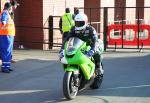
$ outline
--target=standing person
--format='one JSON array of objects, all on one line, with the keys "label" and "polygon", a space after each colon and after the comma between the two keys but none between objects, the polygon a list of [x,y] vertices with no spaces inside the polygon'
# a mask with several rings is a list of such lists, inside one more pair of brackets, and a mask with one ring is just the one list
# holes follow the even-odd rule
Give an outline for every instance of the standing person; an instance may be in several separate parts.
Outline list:
[{"label": "standing person", "polygon": [[73,37],[77,37],[86,42],[88,46],[89,45],[92,48],[84,54],[89,57],[93,57],[95,62],[96,68],[96,70],[100,70],[101,72],[102,73],[98,76],[103,76],[104,70],[101,68],[100,67],[101,63],[100,65],[101,61],[101,54],[103,51],[102,49],[104,48],[102,47],[101,46],[98,41],[98,38],[95,28],[88,24],[88,20],[87,16],[83,13],[80,13],[76,15],[74,21],[75,19],[75,26],[73,27],[72,28],[69,35],[68,35],[64,41],[60,51],[59,54],[60,52],[60,58],[64,57],[64,46],[66,41],[70,39],[69,38]]},{"label": "standing person", "polygon": [[70,9],[68,8],[65,9],[65,13],[60,19],[59,24],[60,32],[62,33],[63,37],[63,42],[64,40],[67,36],[69,34],[70,30],[72,27],[73,26],[74,26],[73,14],[71,12],[70,14]]},{"label": "standing person", "polygon": [[11,16],[14,21],[14,12],[16,9],[18,5],[19,7],[19,3],[15,0],[13,0],[9,3],[11,3],[13,11],[11,12]]},{"label": "standing person", "polygon": [[11,73],[9,72],[13,70],[10,67],[10,63],[12,56],[13,44],[15,33],[15,27],[13,19],[12,20],[10,13],[11,15],[12,10],[12,6],[10,2],[6,2],[4,6],[4,10],[2,12],[0,16],[0,55],[2,60],[1,71],[5,73]]},{"label": "standing person", "polygon": [[[12,19],[14,20],[14,12],[16,9],[18,5],[19,7],[19,3],[15,0],[10,0],[12,1],[8,0],[6,1],[9,2],[10,2],[12,6],[12,10],[13,9],[11,13],[10,14]],[[16,61],[12,59],[11,58],[11,63],[16,63]],[[1,56],[0,59],[1,61]]]},{"label": "standing person", "polygon": [[79,14],[79,10],[76,6],[74,9],[74,19],[76,15]]},{"label": "standing person", "polygon": [[[14,12],[16,9],[18,5],[19,7],[19,3],[15,0],[13,0],[10,2],[12,6],[12,10],[11,14],[10,14],[12,19],[14,20]],[[16,63],[16,61],[12,59],[11,58],[11,63]]]}]

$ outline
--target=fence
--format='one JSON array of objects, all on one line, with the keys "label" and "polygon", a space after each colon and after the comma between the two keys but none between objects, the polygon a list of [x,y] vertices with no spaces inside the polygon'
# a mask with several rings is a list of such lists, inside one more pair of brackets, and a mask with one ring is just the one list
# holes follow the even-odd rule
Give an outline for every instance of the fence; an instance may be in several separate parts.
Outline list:
[{"label": "fence", "polygon": [[150,15],[148,15],[150,11],[150,7],[102,7],[98,8],[79,8],[83,11],[87,12],[89,19],[90,22],[94,22],[93,15],[94,17],[93,12],[99,11],[100,15],[99,22],[101,22],[100,28],[99,29],[101,34],[103,34],[105,50],[108,49],[146,49],[150,49]]},{"label": "fence", "polygon": [[[46,50],[51,49],[55,47],[59,47],[63,44],[60,42],[61,36],[59,39],[57,36],[55,32],[53,31],[56,30],[58,31],[58,34],[60,34],[58,30],[60,29],[54,27],[56,23],[54,23],[55,19],[56,18],[60,19],[60,16],[55,16],[55,18],[51,16],[50,15],[47,21],[48,23],[48,27],[38,26],[40,27],[34,26],[18,26],[17,24],[16,29],[16,31],[18,35],[16,35],[14,43],[14,48],[17,49],[19,48],[24,49],[22,48],[29,49],[41,49],[45,48]],[[58,23],[58,20],[57,21]]]},{"label": "fence", "polygon": [[[104,43],[104,46],[105,50],[108,49],[131,49],[129,48],[136,49],[142,49],[142,48],[146,49],[150,49],[150,17],[149,13],[150,11],[150,7],[101,7],[99,8],[80,8],[79,7],[80,11],[85,11],[86,14],[87,12],[89,19],[89,24],[94,26],[96,29],[99,36],[99,38],[103,39]],[[20,27],[20,26],[17,28],[26,28],[31,29],[30,32],[33,29],[37,29],[40,32],[44,30],[48,33],[48,39],[45,39],[42,41],[39,40],[40,38],[30,41],[15,41],[21,43],[23,42],[37,44],[46,44],[48,45],[48,49],[52,49],[54,47],[60,47],[62,44],[62,35],[59,30],[59,22],[60,16],[50,16],[49,19],[49,27],[47,28],[33,27]],[[98,9],[99,15],[99,19],[97,22],[94,17],[95,17],[94,13],[96,12],[96,14]],[[121,11],[116,11],[116,9],[118,9]],[[41,39],[43,35],[42,33],[41,37]],[[140,11],[143,10],[143,12]],[[36,32],[35,35],[36,37]]]}]

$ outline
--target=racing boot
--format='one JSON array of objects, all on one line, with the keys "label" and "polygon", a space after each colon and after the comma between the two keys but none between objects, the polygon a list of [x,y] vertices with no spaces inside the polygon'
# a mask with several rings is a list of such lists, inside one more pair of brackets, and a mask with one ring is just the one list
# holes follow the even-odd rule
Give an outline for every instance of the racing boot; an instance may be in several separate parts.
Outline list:
[{"label": "racing boot", "polygon": [[103,76],[104,72],[103,66],[102,62],[98,62],[100,63],[96,63],[96,70],[97,72],[95,73],[99,73],[95,75],[98,75]]}]

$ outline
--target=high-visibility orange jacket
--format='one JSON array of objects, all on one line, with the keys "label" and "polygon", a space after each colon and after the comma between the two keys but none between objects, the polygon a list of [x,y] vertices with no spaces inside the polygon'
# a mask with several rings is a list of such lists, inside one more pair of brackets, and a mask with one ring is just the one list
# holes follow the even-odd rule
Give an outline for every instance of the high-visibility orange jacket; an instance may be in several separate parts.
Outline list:
[{"label": "high-visibility orange jacket", "polygon": [[[9,13],[7,10],[3,10],[1,14],[0,15],[0,35],[8,35],[15,36],[15,27],[14,22]],[[8,15],[8,21],[6,21],[6,25],[4,26],[2,23],[1,18],[4,12]]]}]

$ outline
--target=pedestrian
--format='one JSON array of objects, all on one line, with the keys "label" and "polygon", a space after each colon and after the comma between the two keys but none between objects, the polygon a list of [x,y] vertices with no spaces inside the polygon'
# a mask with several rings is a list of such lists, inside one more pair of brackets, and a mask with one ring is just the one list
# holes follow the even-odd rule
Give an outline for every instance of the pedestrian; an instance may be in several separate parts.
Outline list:
[{"label": "pedestrian", "polygon": [[13,19],[11,18],[12,6],[10,2],[6,2],[4,6],[4,8],[0,15],[0,56],[2,60],[1,71],[4,73],[10,73],[10,71],[13,71],[10,67],[12,55],[13,47],[14,38],[15,34],[15,25]]},{"label": "pedestrian", "polygon": [[[13,9],[12,12],[10,13],[11,17],[14,20],[14,12],[16,10],[17,6],[19,6],[19,3],[15,0],[10,1],[10,0],[7,1],[10,2],[12,6],[12,8]],[[16,61],[12,59],[11,59],[11,63],[16,63]],[[0,60],[1,60],[1,56],[0,56]],[[12,57],[11,57],[12,58]]]},{"label": "pedestrian", "polygon": [[[10,14],[12,19],[14,20],[14,12],[16,9],[18,5],[19,7],[19,3],[15,0],[13,0],[10,2],[12,6],[12,10],[11,14]],[[16,61],[12,59],[11,58],[11,63],[16,63]]]},{"label": "pedestrian", "polygon": [[74,9],[74,19],[76,15],[79,14],[79,10],[76,6]]},{"label": "pedestrian", "polygon": [[71,29],[74,25],[74,20],[73,19],[74,17],[72,13],[70,13],[70,8],[66,8],[65,10],[65,14],[60,18],[59,25],[60,31],[63,36],[63,42],[64,40],[67,36],[69,33]]},{"label": "pedestrian", "polygon": [[19,3],[15,0],[13,0],[10,2],[12,6],[13,11],[12,9],[11,16],[13,20],[14,18],[14,12],[16,9],[18,5],[19,7]]}]

